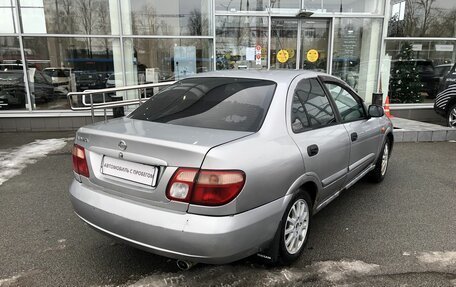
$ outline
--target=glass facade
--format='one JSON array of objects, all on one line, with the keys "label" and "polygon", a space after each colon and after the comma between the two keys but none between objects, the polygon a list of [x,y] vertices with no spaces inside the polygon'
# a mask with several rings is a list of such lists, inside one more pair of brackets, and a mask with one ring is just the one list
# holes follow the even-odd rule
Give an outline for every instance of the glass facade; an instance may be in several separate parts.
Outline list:
[{"label": "glass facade", "polygon": [[[382,90],[390,96],[391,103],[407,103],[432,102],[437,93],[445,89],[444,78],[456,61],[456,2],[444,0],[423,1],[413,0],[390,0],[387,34],[384,45],[385,51],[381,63]],[[408,80],[411,76],[414,80],[411,84]],[[402,91],[406,89],[406,94]]]},{"label": "glass facade", "polygon": [[[0,112],[4,110],[70,110],[66,96],[68,92],[100,88],[178,80],[194,74],[213,70],[236,69],[307,69],[330,73],[343,79],[369,102],[372,93],[381,90],[397,102],[390,82],[398,81],[397,62],[405,60],[413,64],[418,73],[422,88],[419,94],[425,102],[438,92],[441,78],[456,60],[456,3],[444,0],[427,1],[409,0],[172,0],[166,2],[151,0],[0,0],[0,15],[2,22],[0,29]],[[404,46],[411,47],[410,59],[403,59]],[[309,16],[299,12],[304,10],[313,14]],[[124,97],[137,97],[125,92]]]}]

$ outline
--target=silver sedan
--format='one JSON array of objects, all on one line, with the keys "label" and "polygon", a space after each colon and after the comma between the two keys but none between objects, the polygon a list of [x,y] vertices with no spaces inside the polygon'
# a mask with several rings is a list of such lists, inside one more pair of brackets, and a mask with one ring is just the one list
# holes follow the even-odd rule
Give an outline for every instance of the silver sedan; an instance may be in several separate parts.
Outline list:
[{"label": "silver sedan", "polygon": [[161,255],[180,260],[182,267],[190,266],[190,262],[224,264],[255,254],[274,262],[289,264],[301,255],[308,237],[313,215],[364,176],[369,176],[374,182],[380,182],[385,176],[394,141],[391,121],[384,116],[382,107],[372,106],[366,107],[362,99],[347,85],[339,79],[325,74],[308,71],[233,71],[207,73],[184,79],[152,97],[126,117],[84,126],[77,131],[73,153],[73,166],[75,178],[70,188],[71,201],[77,215],[94,229],[137,247]]}]

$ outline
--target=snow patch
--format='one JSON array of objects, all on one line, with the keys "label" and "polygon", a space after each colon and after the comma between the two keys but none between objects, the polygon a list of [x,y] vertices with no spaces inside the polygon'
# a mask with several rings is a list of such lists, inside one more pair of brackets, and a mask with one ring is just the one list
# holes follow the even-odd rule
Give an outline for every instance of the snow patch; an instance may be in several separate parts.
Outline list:
[{"label": "snow patch", "polygon": [[54,151],[62,149],[66,144],[66,142],[74,138],[61,138],[59,139],[54,139],[36,140],[28,144],[6,151],[0,151],[0,185],[15,176],[20,174],[27,165],[33,164],[50,153]]},{"label": "snow patch", "polygon": [[423,263],[430,264],[438,265],[438,266],[446,268],[447,267],[456,267],[456,251],[448,251],[444,252],[421,252],[417,257],[418,260]]},{"label": "snow patch", "polygon": [[21,276],[19,275],[15,275],[17,276],[13,276],[8,278],[0,279],[0,287],[3,287],[10,286],[16,282],[17,282],[17,281]]},{"label": "snow patch", "polygon": [[379,268],[379,265],[366,263],[362,261],[343,261],[330,261],[318,262],[314,264],[318,268],[318,272],[326,281],[340,281],[345,279],[350,276],[355,276],[364,275],[372,272]]}]

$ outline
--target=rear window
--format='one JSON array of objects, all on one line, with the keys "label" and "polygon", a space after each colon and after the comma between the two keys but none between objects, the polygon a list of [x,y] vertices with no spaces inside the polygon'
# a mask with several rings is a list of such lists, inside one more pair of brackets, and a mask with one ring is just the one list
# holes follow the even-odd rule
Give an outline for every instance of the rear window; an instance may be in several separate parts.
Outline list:
[{"label": "rear window", "polygon": [[271,81],[252,79],[226,78],[218,77],[216,78],[199,78],[185,79],[171,86],[160,93],[154,96],[131,113],[130,117],[134,119],[178,125],[226,130],[255,132],[259,130],[265,117],[277,84]]}]

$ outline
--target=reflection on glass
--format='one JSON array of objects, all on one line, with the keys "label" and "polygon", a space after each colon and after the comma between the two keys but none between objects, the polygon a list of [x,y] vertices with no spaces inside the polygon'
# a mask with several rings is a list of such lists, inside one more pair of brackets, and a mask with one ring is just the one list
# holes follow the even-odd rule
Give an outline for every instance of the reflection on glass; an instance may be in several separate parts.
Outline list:
[{"label": "reflection on glass", "polygon": [[[383,11],[383,6],[384,0],[321,0],[321,5],[322,12],[348,13],[360,13],[381,14]],[[320,1],[304,1],[306,7],[308,2],[313,3]],[[310,8],[304,7],[308,9]]]},{"label": "reflection on glass", "polygon": [[126,40],[124,45],[125,49],[125,60],[127,84],[134,84],[153,83],[178,80],[199,73],[213,70],[212,45],[211,40],[205,39],[146,39],[138,38],[131,40]]},{"label": "reflection on glass", "polygon": [[115,1],[103,0],[37,0],[31,1],[23,0],[19,0],[22,25],[24,33],[43,33],[66,34],[111,34],[110,12],[111,4]]},{"label": "reflection on glass", "polygon": [[360,94],[361,97],[365,99],[370,98],[373,92],[377,92],[377,78],[382,26],[382,22],[380,19],[358,18],[335,18],[335,32],[332,68],[332,74],[341,78]]},{"label": "reflection on glass", "polygon": [[301,40],[301,68],[304,69],[313,70],[321,72],[327,72],[327,62],[328,48],[329,32],[330,20],[302,20]]},{"label": "reflection on glass", "polygon": [[268,59],[267,51],[268,33],[268,17],[226,16],[216,16],[216,46],[217,70],[234,69],[247,69],[252,68],[257,69],[266,68]]},{"label": "reflection on glass", "polygon": [[[297,47],[298,19],[274,19],[274,17],[272,21],[271,42],[271,69],[296,69]],[[281,53],[278,55],[279,51]]]},{"label": "reflection on glass", "polygon": [[212,8],[211,1],[203,0],[175,0],[171,1],[145,0],[129,0],[122,2],[123,30],[125,34],[144,35],[189,35],[206,36],[212,34],[212,26],[210,14]]},{"label": "reflection on glass", "polygon": [[26,91],[23,79],[24,79],[23,65],[21,61],[21,55],[19,45],[19,39],[16,37],[0,37],[0,110],[15,109],[25,109],[27,102]]},{"label": "reflection on glass", "polygon": [[269,1],[267,0],[216,0],[215,3],[215,7],[217,11],[231,12],[244,11],[261,11],[266,10]]},{"label": "reflection on glass", "polygon": [[[1,22],[0,29],[0,33],[14,33],[16,32],[15,28],[14,17],[14,10],[13,3],[3,3],[5,4],[4,6],[1,2],[0,5],[0,16]],[[9,1],[4,1],[7,2],[11,2]]]},{"label": "reflection on glass", "polygon": [[[29,86],[32,99],[32,107],[38,109],[65,109],[69,108],[66,96],[70,91],[83,91],[89,89],[98,89],[106,87],[109,76],[114,73],[113,42],[118,41],[105,38],[66,38],[44,37],[24,37],[24,47],[27,52],[26,59],[29,72],[28,71]],[[81,98],[75,99],[75,104],[81,104]],[[101,101],[101,98],[94,100]]]},{"label": "reflection on glass", "polygon": [[[391,84],[398,81],[401,75],[397,72],[408,65],[416,70],[421,87],[419,92],[422,100],[426,102],[432,102],[438,92],[444,88],[444,78],[447,74],[456,60],[456,41],[438,41],[420,40],[414,41],[392,40],[387,40],[386,45],[383,66],[389,67],[389,69],[383,69],[385,74],[382,78],[382,82],[389,83],[388,91],[390,94],[392,101],[400,101],[391,89]],[[407,44],[411,46],[410,59],[405,59],[401,56],[401,52]]]},{"label": "reflection on glass", "polygon": [[441,0],[425,1],[417,1],[391,0],[390,11],[391,18],[388,23],[388,37],[456,37],[456,29],[455,25],[456,17],[456,1]]}]

